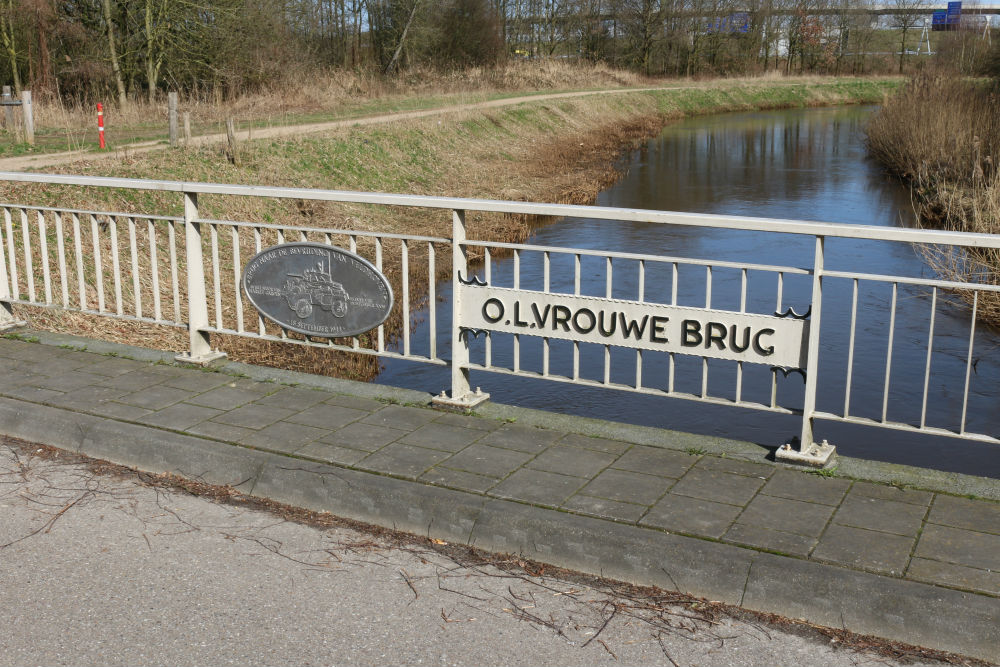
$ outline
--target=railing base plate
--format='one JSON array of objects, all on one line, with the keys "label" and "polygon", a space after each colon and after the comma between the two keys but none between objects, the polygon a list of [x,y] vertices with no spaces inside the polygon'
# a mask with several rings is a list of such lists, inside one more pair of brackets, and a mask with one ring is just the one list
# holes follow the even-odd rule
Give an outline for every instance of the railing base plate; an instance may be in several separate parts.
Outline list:
[{"label": "railing base plate", "polygon": [[0,332],[3,332],[27,326],[27,321],[13,320],[15,321],[8,321],[0,322]]},{"label": "railing base plate", "polygon": [[178,355],[174,357],[175,361],[186,364],[205,366],[216,360],[222,359],[227,357],[227,353],[217,350],[195,357],[184,354]]},{"label": "railing base plate", "polygon": [[478,386],[474,392],[470,391],[464,395],[457,398],[450,397],[443,391],[432,399],[432,404],[447,408],[467,410],[471,409],[489,400],[490,394],[482,391]]},{"label": "railing base plate", "polygon": [[821,444],[815,443],[801,449],[796,449],[789,443],[778,448],[775,453],[775,459],[779,461],[807,465],[817,467],[825,467],[835,455],[836,448],[825,440]]}]

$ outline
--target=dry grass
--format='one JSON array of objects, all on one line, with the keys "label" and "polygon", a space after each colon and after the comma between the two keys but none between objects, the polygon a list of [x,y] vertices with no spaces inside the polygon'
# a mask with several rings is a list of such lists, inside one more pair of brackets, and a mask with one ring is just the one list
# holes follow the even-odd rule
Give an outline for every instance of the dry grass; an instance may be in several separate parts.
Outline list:
[{"label": "dry grass", "polygon": [[[921,224],[934,228],[981,233],[1000,234],[1000,115],[1000,94],[978,83],[935,77],[920,77],[898,95],[890,99],[873,118],[868,129],[868,145],[874,156],[912,184],[916,212]],[[924,255],[941,276],[951,279],[995,285],[1000,284],[1000,251],[985,249],[956,249],[948,247],[925,248]],[[976,305],[981,320],[1000,326],[1000,292],[980,292]],[[971,303],[975,292],[963,291],[960,296]]]},{"label": "dry grass", "polygon": [[[273,87],[229,99],[218,97],[181,99],[181,110],[190,112],[199,125],[215,125],[232,116],[244,121],[276,121],[288,116],[306,116],[315,114],[350,115],[353,110],[363,110],[380,103],[389,106],[411,102],[415,98],[431,98],[466,94],[482,96],[495,94],[573,89],[611,88],[648,85],[652,81],[632,72],[614,69],[602,64],[572,64],[558,60],[514,61],[496,68],[472,68],[448,72],[427,68],[413,68],[397,76],[387,77],[373,72],[336,69],[290,78]],[[92,129],[95,123],[95,105],[98,100],[68,103],[52,99],[37,101],[35,111],[36,127],[79,131]],[[114,99],[104,100],[107,127],[140,127],[150,124],[151,119],[166,118],[166,99],[151,105],[144,99],[131,101],[122,109]]]}]

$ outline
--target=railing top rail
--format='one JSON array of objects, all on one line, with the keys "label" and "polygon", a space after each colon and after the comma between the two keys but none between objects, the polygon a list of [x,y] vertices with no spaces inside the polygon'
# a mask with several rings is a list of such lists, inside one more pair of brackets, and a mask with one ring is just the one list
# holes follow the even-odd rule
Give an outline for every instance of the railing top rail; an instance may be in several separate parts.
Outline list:
[{"label": "railing top rail", "polygon": [[266,186],[221,184],[106,177],[6,172],[0,172],[0,180],[7,181],[206,194],[332,201],[369,204],[506,213],[555,217],[582,218],[694,226],[819,236],[1000,249],[1000,234],[989,234],[790,220],[659,211],[636,209],[415,195]]}]

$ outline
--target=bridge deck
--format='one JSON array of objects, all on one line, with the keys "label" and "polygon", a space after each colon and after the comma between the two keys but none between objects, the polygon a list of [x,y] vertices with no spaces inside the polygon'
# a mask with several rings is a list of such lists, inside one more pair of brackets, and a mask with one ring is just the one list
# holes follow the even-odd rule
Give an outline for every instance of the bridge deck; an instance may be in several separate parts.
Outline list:
[{"label": "bridge deck", "polygon": [[[156,472],[167,471],[289,503],[490,550],[508,552],[570,568],[691,593],[732,604],[999,661],[1000,650],[1000,503],[935,491],[901,488],[853,478],[822,476],[771,464],[757,446],[658,430],[633,428],[487,405],[479,417],[429,410],[425,394],[229,363],[213,371],[174,366],[171,355],[86,340],[40,334],[45,344],[0,338],[0,434],[40,442]],[[953,477],[979,486],[979,494],[1000,493],[994,480]],[[927,471],[925,488],[940,484],[941,475]]]}]

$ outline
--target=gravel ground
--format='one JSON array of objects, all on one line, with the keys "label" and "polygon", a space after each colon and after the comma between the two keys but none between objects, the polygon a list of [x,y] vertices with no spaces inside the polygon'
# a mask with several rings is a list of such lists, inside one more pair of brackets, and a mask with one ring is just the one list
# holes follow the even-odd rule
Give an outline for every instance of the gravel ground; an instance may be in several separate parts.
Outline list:
[{"label": "gravel ground", "polygon": [[683,597],[547,569],[534,564],[382,531],[362,530],[333,517],[259,503],[224,490],[149,476],[10,439],[0,443],[0,665],[59,664],[234,664],[647,665],[862,665],[937,664],[938,655],[739,612]]}]

